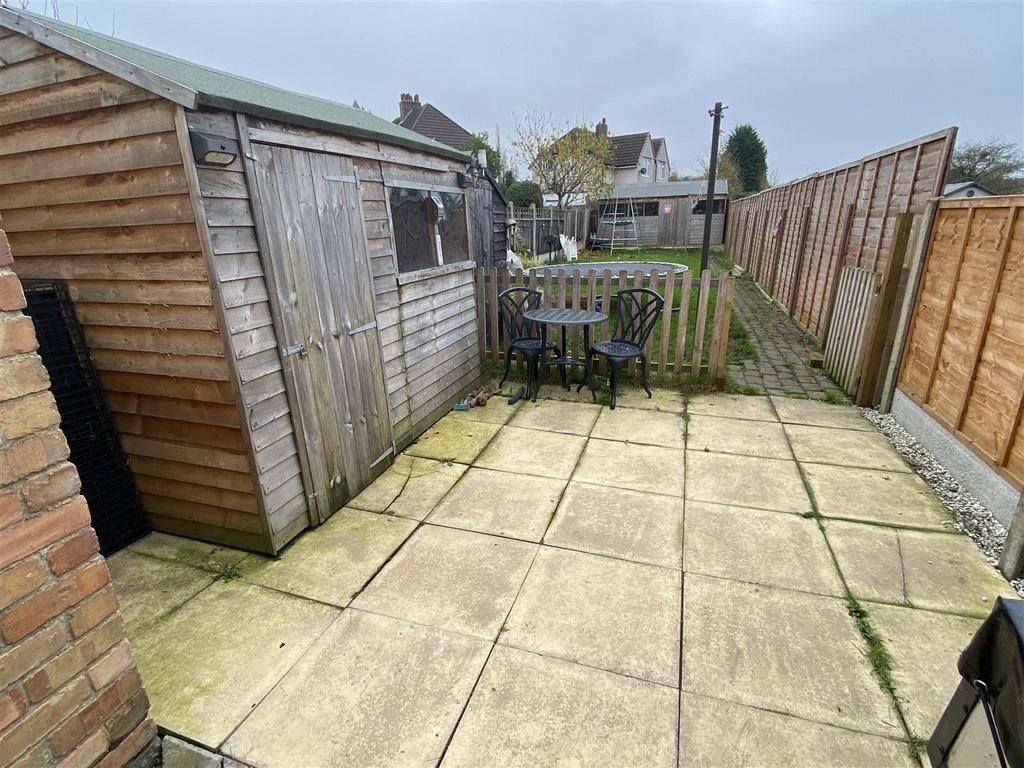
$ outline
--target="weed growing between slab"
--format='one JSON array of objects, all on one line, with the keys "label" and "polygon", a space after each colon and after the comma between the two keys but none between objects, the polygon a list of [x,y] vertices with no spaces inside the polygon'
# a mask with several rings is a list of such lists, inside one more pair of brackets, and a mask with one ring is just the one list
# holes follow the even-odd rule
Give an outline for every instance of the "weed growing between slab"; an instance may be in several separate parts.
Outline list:
[{"label": "weed growing between slab", "polygon": [[222,581],[231,581],[241,577],[241,572],[232,564],[225,564],[222,568],[219,574]]}]

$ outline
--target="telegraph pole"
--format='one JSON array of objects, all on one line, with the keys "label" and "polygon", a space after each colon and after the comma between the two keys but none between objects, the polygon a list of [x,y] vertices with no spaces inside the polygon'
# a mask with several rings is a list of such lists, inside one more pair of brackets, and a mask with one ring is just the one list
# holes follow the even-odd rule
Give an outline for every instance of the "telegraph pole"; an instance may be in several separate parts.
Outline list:
[{"label": "telegraph pole", "polygon": [[701,256],[701,272],[703,273],[708,267],[712,221],[714,205],[718,150],[720,129],[722,113],[728,107],[723,107],[721,102],[716,102],[713,110],[709,110],[709,114],[713,119],[713,131],[709,166],[707,199],[705,209],[705,215]]}]

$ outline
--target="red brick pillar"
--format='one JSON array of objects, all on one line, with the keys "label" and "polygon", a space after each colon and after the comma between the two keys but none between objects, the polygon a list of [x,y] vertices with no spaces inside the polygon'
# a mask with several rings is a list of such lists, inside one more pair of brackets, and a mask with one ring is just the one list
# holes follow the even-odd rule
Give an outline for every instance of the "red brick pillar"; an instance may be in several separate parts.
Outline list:
[{"label": "red brick pillar", "polygon": [[67,461],[69,454],[46,371],[36,351],[37,344],[32,321],[20,311],[26,304],[20,282],[11,269],[12,257],[6,234],[0,228],[0,765],[21,768],[57,765],[80,768],[151,764],[155,755],[155,725],[148,716],[149,706],[124,630],[105,560],[100,554],[76,468]]}]

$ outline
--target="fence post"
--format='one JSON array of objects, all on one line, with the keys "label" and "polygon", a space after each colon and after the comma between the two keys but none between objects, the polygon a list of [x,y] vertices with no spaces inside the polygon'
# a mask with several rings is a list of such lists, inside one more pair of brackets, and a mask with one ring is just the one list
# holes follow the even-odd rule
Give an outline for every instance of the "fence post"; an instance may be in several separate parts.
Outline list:
[{"label": "fence post", "polygon": [[530,250],[535,256],[539,253],[536,246],[537,234],[537,222],[536,207],[535,203],[530,203],[531,223],[531,245]]},{"label": "fence post", "polygon": [[910,268],[893,345],[882,390],[879,410],[883,413],[889,413],[900,368],[911,326],[911,322],[920,286],[926,256],[937,211],[938,198],[930,199],[923,214],[911,252]]},{"label": "fence post", "polygon": [[898,216],[889,257],[865,327],[862,347],[863,353],[857,390],[856,401],[859,406],[874,406],[879,370],[883,355],[883,350],[891,322],[914,216],[909,213],[903,213]]},{"label": "fence post", "polygon": [[1024,494],[1022,494],[1010,526],[999,563],[999,569],[1008,580],[1012,580],[1024,577]]},{"label": "fence post", "polygon": [[487,331],[486,322],[485,274],[483,267],[475,269],[477,313],[478,337],[478,350],[479,356],[482,361],[486,359],[486,335]]}]

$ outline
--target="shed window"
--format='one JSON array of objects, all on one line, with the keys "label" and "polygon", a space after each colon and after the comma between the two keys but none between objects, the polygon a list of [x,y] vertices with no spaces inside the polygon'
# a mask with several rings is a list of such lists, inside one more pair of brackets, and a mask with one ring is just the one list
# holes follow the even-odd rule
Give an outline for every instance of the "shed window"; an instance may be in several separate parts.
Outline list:
[{"label": "shed window", "polygon": [[[725,203],[725,199],[715,199],[712,211],[713,214],[720,214],[724,213]],[[706,198],[702,198],[696,202],[693,211],[694,213],[703,215],[706,210]]]},{"label": "shed window", "polygon": [[404,273],[469,259],[469,255],[465,200],[464,194],[419,190],[395,187],[390,189],[389,198],[394,228],[395,246],[399,270]]}]

